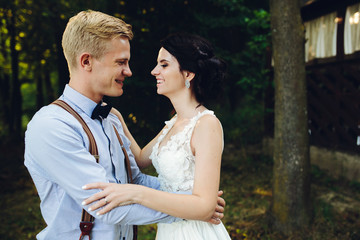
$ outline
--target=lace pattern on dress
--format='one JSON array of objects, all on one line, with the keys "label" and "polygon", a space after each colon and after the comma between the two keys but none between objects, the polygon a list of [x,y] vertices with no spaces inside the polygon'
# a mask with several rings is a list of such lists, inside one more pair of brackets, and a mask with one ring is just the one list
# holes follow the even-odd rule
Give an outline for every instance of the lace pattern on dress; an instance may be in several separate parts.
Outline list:
[{"label": "lace pattern on dress", "polygon": [[159,145],[163,139],[173,126],[177,118],[177,115],[170,120],[165,122],[168,127],[164,129],[157,142],[154,146],[151,153],[150,158],[157,172],[161,190],[170,192],[183,191],[192,191],[193,187],[195,170],[195,157],[192,153],[190,143],[192,134],[197,121],[203,116],[207,114],[215,116],[213,111],[205,110],[206,111],[200,112],[189,121],[182,131],[171,136],[167,143],[159,149]]}]

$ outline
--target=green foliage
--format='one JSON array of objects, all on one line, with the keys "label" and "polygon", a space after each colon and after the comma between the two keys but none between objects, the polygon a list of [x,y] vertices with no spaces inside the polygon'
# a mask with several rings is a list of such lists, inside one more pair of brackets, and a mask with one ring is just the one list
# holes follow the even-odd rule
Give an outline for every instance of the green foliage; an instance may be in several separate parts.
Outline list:
[{"label": "green foliage", "polygon": [[[133,134],[145,142],[159,130],[172,111],[167,99],[157,96],[155,88],[155,80],[149,73],[155,65],[160,39],[173,32],[185,31],[198,34],[208,39],[214,44],[216,51],[228,64],[228,77],[224,87],[225,92],[222,104],[226,105],[227,113],[222,113],[225,122],[231,122],[231,125],[225,124],[224,130],[232,140],[243,142],[253,142],[255,138],[244,133],[250,133],[254,127],[247,122],[245,114],[250,114],[249,119],[257,118],[256,125],[262,121],[261,106],[263,99],[263,91],[267,84],[266,75],[266,55],[269,44],[269,15],[266,1],[222,0],[190,1],[177,0],[167,1],[82,1],[78,0],[72,1],[19,0],[8,3],[3,2],[0,6],[0,84],[4,89],[13,87],[9,28],[11,24],[11,16],[15,16],[15,35],[17,56],[19,61],[19,78],[21,86],[22,102],[23,128],[36,110],[58,97],[68,79],[67,67],[61,50],[61,39],[62,33],[69,18],[81,10],[90,9],[102,11],[121,18],[132,24],[135,37],[132,42],[132,54],[131,65],[134,75],[124,83],[125,94],[119,99],[109,99],[125,116],[132,114],[137,117],[137,124],[128,119]],[[0,124],[6,136],[11,121],[3,116],[4,112],[13,110],[11,100],[0,102]],[[11,99],[11,95],[0,91],[1,99]],[[237,119],[231,120],[236,112]],[[243,136],[252,140],[241,139]],[[181,16],[181,22],[176,16]]]},{"label": "green foliage", "polygon": [[324,201],[319,200],[316,204],[318,205],[314,208],[319,212],[316,212],[316,214],[321,216],[327,221],[331,223],[332,223],[332,219],[334,218],[334,211],[331,205],[328,203]]},{"label": "green foliage", "polygon": [[225,133],[225,137],[226,143],[234,143],[240,146],[251,144],[255,144],[260,142],[262,138],[263,128],[263,104],[256,99],[254,99],[250,96],[245,96],[247,97],[240,102],[240,106],[233,111],[229,111],[228,109],[220,107],[216,109],[217,115],[221,121],[224,129],[226,129]]},{"label": "green foliage", "polygon": [[358,192],[360,192],[360,182],[352,181],[350,182],[350,186],[356,190]]},{"label": "green foliage", "polygon": [[311,168],[311,175],[313,179],[314,182],[320,183],[329,187],[329,188],[333,188],[335,191],[338,186],[335,184],[336,180],[318,167],[319,166],[312,165]]}]

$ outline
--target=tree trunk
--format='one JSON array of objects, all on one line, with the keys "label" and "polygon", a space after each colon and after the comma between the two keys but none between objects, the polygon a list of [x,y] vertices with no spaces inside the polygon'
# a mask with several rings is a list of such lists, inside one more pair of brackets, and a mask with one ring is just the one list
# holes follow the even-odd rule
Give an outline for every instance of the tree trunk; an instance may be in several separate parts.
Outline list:
[{"label": "tree trunk", "polygon": [[48,69],[45,69],[44,72],[44,79],[46,95],[46,103],[44,104],[49,104],[55,100],[57,95],[55,95],[54,90],[51,84],[51,80],[50,73]]},{"label": "tree trunk", "polygon": [[9,24],[8,28],[10,35],[10,43],[11,61],[12,77],[11,100],[11,116],[12,118],[10,122],[10,128],[11,134],[16,140],[21,138],[22,134],[22,127],[21,123],[22,115],[22,97],[20,89],[19,72],[19,64],[18,53],[15,47],[16,45],[16,35],[15,16],[16,12],[14,4],[11,4],[11,15]]},{"label": "tree trunk", "polygon": [[42,75],[43,75],[41,71],[41,64],[39,63],[36,68],[37,68],[37,70],[34,75],[35,76],[36,90],[36,110],[38,110],[42,107],[44,106],[43,86]]},{"label": "tree trunk", "polygon": [[10,77],[8,74],[4,73],[0,73],[2,76],[0,79],[0,126],[1,124],[0,132],[4,132],[0,134],[0,138],[1,138],[3,134],[8,135],[9,126],[12,118],[10,116],[11,111],[10,104],[10,95],[9,91],[10,87]]},{"label": "tree trunk", "polygon": [[62,94],[66,84],[69,82],[70,76],[66,59],[65,58],[62,47],[62,35],[64,30],[66,26],[66,22],[65,24],[61,21],[59,9],[61,4],[57,1],[53,1],[49,7],[50,10],[51,8],[52,16],[53,14],[52,20],[55,27],[53,34],[54,34],[56,51],[56,57],[57,65],[58,77],[57,96],[60,96]]},{"label": "tree trunk", "polygon": [[307,117],[306,82],[304,55],[304,28],[301,17],[300,11],[301,1],[287,0],[270,0],[271,25],[274,67],[275,95],[275,115],[274,138],[274,159],[273,200],[271,212],[275,229],[288,235],[305,229],[308,225],[310,221],[310,217],[311,201],[310,203],[309,151]]},{"label": "tree trunk", "polygon": [[57,56],[58,76],[58,89],[57,93],[59,97],[62,93],[66,84],[69,82],[70,76],[67,63],[65,57],[63,53],[61,42],[61,36],[60,32],[59,32],[55,34],[58,41],[56,41],[56,47],[57,51],[56,52]]}]

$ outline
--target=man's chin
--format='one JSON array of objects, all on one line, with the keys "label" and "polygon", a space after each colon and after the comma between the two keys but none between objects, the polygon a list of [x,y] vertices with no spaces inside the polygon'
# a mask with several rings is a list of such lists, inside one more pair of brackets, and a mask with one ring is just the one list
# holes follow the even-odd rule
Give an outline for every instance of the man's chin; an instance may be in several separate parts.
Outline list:
[{"label": "man's chin", "polygon": [[124,92],[121,88],[121,91],[114,92],[110,94],[106,95],[109,97],[119,97],[123,95]]}]

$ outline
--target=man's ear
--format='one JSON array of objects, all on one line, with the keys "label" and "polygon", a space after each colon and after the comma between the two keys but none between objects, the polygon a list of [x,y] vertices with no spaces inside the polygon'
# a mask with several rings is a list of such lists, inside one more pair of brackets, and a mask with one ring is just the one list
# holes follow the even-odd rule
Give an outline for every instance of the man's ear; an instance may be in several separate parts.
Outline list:
[{"label": "man's ear", "polygon": [[92,63],[93,59],[89,53],[83,53],[82,55],[81,53],[80,60],[80,67],[86,71],[91,71],[92,69]]},{"label": "man's ear", "polygon": [[192,81],[195,76],[195,73],[189,71],[185,71],[185,79],[189,80],[187,81]]}]

